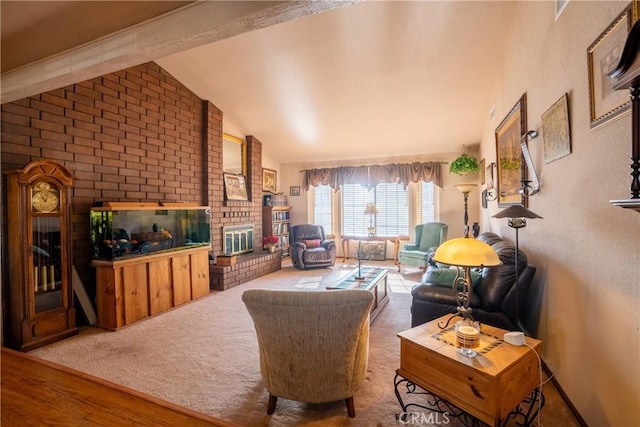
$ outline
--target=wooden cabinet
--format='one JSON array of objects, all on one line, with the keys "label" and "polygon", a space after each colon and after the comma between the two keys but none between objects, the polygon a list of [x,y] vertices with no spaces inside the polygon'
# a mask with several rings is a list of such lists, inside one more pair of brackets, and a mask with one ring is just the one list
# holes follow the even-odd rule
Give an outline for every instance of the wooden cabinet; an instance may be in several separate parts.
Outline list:
[{"label": "wooden cabinet", "polygon": [[22,169],[6,173],[7,189],[8,244],[9,273],[8,308],[10,315],[10,326],[7,345],[23,351],[28,351],[77,333],[71,283],[72,251],[70,220],[70,197],[73,175],[61,165],[49,160],[40,160],[30,163]]},{"label": "wooden cabinet", "polygon": [[183,203],[149,202],[106,202],[101,206],[90,210],[91,239],[94,255],[92,266],[96,268],[96,301],[99,326],[109,329],[118,329],[132,323],[163,312],[205,295],[209,293],[210,207]]},{"label": "wooden cabinet", "polygon": [[[395,380],[396,395],[402,408],[406,408],[402,398],[402,392],[420,394],[400,385],[408,381],[426,390],[425,399],[430,400],[437,396],[485,423],[493,426],[504,425],[506,420],[522,416],[526,418],[520,425],[531,425],[537,413],[539,393],[540,369],[537,353],[542,349],[541,341],[527,337],[525,346],[514,346],[506,343],[500,339],[507,331],[485,324],[481,326],[480,347],[475,349],[482,354],[477,358],[461,356],[458,352],[454,327],[441,329],[439,325],[446,323],[451,315],[447,315],[399,333],[400,343],[400,368],[395,372],[405,380]],[[518,407],[526,399],[526,406]]]},{"label": "wooden cabinet", "polygon": [[278,249],[280,252],[282,257],[285,258],[290,256],[290,225],[291,206],[263,206],[263,213],[262,221],[263,225],[263,237],[272,235],[279,238]]},{"label": "wooden cabinet", "polygon": [[161,313],[172,308],[206,295],[210,292],[209,275],[209,246],[155,254],[142,257],[135,257],[117,261],[92,260],[92,264],[96,269],[96,301],[99,326],[108,329],[117,329],[135,322]]}]

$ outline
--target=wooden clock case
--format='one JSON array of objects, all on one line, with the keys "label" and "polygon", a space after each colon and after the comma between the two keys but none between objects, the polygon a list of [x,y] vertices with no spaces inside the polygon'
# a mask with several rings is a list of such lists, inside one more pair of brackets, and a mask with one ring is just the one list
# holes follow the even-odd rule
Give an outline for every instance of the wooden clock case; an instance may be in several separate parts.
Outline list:
[{"label": "wooden clock case", "polygon": [[39,160],[30,163],[22,169],[6,172],[7,194],[9,288],[8,305],[10,324],[6,345],[24,351],[28,351],[72,335],[77,334],[72,288],[72,243],[70,237],[70,196],[74,177],[65,167],[51,160]]}]

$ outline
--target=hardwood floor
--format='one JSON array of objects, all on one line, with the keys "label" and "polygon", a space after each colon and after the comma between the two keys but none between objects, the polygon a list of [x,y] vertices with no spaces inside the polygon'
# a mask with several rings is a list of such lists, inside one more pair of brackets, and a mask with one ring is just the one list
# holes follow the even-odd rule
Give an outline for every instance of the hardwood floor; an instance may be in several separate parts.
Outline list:
[{"label": "hardwood floor", "polygon": [[52,425],[62,426],[81,425],[125,426],[210,426],[229,427],[237,425],[202,414],[86,374],[3,347],[1,351],[1,426]]}]

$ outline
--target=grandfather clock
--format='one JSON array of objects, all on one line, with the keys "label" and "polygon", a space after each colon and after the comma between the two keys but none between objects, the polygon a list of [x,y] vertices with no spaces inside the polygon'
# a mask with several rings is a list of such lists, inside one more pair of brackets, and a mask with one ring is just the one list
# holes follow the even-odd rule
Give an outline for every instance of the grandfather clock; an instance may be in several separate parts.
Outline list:
[{"label": "grandfather clock", "polygon": [[7,191],[8,241],[9,279],[8,283],[9,293],[10,330],[7,345],[23,351],[28,351],[77,333],[71,281],[72,275],[72,257],[70,233],[70,194],[74,176],[63,166],[50,160],[40,160],[29,163],[22,169],[6,173]]}]

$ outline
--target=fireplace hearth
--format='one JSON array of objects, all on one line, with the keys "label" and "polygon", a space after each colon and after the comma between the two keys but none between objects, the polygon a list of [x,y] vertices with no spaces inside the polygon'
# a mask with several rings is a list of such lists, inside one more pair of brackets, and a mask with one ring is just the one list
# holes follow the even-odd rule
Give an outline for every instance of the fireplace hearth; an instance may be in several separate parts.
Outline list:
[{"label": "fireplace hearth", "polygon": [[254,224],[244,224],[244,225],[222,226],[222,237],[223,249],[222,253],[226,256],[236,255],[249,253],[254,251],[253,243],[254,235]]}]

